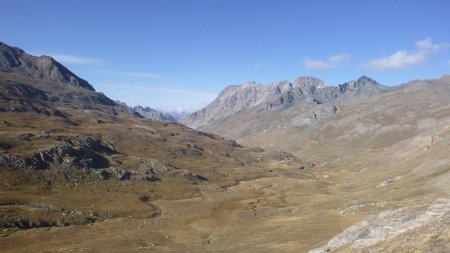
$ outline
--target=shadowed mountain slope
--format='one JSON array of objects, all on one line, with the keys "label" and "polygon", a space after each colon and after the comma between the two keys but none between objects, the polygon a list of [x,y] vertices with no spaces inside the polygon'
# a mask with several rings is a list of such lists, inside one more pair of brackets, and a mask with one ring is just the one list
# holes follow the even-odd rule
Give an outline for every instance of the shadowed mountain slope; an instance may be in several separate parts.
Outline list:
[{"label": "shadowed mountain slope", "polygon": [[94,91],[94,88],[86,81],[80,78],[58,62],[48,56],[42,56],[38,57],[27,54],[22,50],[16,47],[11,47],[1,42],[0,43],[0,71],[13,73],[35,79],[51,81],[61,84],[65,84],[79,87]]}]

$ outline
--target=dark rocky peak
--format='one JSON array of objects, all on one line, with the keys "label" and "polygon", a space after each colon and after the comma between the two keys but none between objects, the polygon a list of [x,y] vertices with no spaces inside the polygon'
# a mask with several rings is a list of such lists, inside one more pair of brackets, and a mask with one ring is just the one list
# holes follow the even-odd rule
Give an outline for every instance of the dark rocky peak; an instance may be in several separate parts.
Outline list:
[{"label": "dark rocky peak", "polygon": [[136,106],[132,109],[136,111],[137,110],[147,112],[158,112],[158,111],[147,106],[148,107],[144,107],[142,106],[138,105]]},{"label": "dark rocky peak", "polygon": [[366,76],[361,77],[355,81],[353,80],[343,84],[340,84],[339,87],[341,93],[353,92],[357,92],[358,94],[362,92],[368,94],[366,95],[370,95],[370,93],[376,93],[380,92],[385,91],[389,88],[385,86],[370,78]]},{"label": "dark rocky peak", "polygon": [[65,84],[83,88],[88,90],[95,91],[93,87],[86,81],[80,78],[61,64],[49,56],[40,56],[38,57],[27,54],[22,50],[15,47],[11,47],[4,43],[0,43],[0,71],[15,73],[31,78],[54,82],[60,84]]},{"label": "dark rocky peak", "polygon": [[4,43],[0,42],[0,69],[2,70],[6,70],[20,65],[21,63],[19,60],[19,56],[25,53],[24,51],[18,48],[14,47],[10,47]]},{"label": "dark rocky peak", "polygon": [[372,79],[371,78],[366,76],[362,76],[356,81],[357,87],[362,87],[369,86],[381,88],[385,88],[385,86]]}]

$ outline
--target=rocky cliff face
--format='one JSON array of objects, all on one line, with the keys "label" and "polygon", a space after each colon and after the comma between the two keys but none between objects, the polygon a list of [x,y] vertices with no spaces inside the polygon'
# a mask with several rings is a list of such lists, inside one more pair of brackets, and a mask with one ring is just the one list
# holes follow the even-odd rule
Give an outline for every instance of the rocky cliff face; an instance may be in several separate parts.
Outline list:
[{"label": "rocky cliff face", "polygon": [[88,82],[80,78],[58,62],[49,56],[42,56],[38,57],[30,55],[18,48],[9,46],[1,42],[0,43],[0,71],[16,73],[25,76],[35,79],[39,79],[66,84],[87,89],[93,91],[95,90]]},{"label": "rocky cliff face", "polygon": [[133,110],[143,117],[152,119],[156,120],[165,121],[170,121],[177,122],[177,120],[172,116],[168,114],[164,113],[160,111],[155,110],[149,107],[148,107],[137,106],[133,107]]},{"label": "rocky cliff face", "polygon": [[[304,114],[309,115],[306,120],[312,122],[327,117],[337,112],[338,108],[333,104],[339,100],[369,97],[383,92],[388,90],[388,88],[365,76],[356,80],[336,86],[325,86],[322,80],[312,77],[301,77],[292,82],[286,81],[264,85],[250,81],[240,85],[226,87],[214,101],[204,108],[196,112],[185,118],[182,122],[190,127],[208,130],[213,130],[212,126],[218,122],[231,117],[236,113],[255,108],[258,114],[270,112],[275,110],[282,111],[292,107],[296,107],[299,114]],[[311,111],[311,107],[316,107]]]}]

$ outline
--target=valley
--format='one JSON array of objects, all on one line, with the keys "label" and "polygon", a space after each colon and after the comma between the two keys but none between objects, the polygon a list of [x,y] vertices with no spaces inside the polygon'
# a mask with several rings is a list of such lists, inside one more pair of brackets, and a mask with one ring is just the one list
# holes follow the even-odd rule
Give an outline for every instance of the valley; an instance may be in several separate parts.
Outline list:
[{"label": "valley", "polygon": [[438,79],[415,81],[396,87],[384,86],[365,76],[338,86],[327,86],[319,79],[310,77],[264,85],[251,82],[226,88],[212,103],[178,123],[149,119],[110,99],[50,57],[36,57],[2,43],[0,47],[0,252],[309,252],[400,252],[445,252],[450,250],[450,162],[448,155],[450,148],[450,76],[444,76]]}]

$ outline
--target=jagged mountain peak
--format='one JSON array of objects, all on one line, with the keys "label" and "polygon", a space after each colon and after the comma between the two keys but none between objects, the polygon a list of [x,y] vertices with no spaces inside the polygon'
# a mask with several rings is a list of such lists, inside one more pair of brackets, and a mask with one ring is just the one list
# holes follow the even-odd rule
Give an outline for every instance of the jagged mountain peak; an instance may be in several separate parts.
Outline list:
[{"label": "jagged mountain peak", "polygon": [[166,121],[170,121],[177,122],[177,120],[171,115],[151,108],[147,106],[145,107],[139,105],[132,108],[133,110],[134,111],[143,117],[157,120]]},{"label": "jagged mountain peak", "polygon": [[66,84],[90,90],[95,91],[91,84],[76,75],[50,56],[33,56],[27,53],[20,48],[8,46],[7,44],[0,42],[0,71],[15,73],[35,79],[45,80],[62,84]]},{"label": "jagged mountain peak", "polygon": [[352,80],[343,84],[339,85],[341,92],[354,91],[356,91],[360,93],[363,92],[368,93],[365,95],[371,95],[376,92],[388,90],[388,87],[383,85],[379,83],[373,79],[367,76],[363,75],[355,81],[356,80]]},{"label": "jagged mountain peak", "polygon": [[[311,76],[297,77],[293,82],[285,81],[271,83],[263,85],[252,81],[237,85],[229,86],[223,90],[215,100],[206,107],[183,119],[183,123],[187,124],[188,126],[205,130],[209,130],[208,126],[229,117],[233,114],[243,111],[253,107],[262,107],[255,110],[261,113],[268,113],[278,110],[287,110],[293,106],[298,107],[298,113],[306,113],[309,123],[322,118],[323,112],[328,116],[335,114],[338,109],[332,104],[338,100],[365,98],[370,97],[388,90],[388,87],[384,86],[367,76],[363,76],[358,79],[336,86],[325,86],[321,79]],[[321,108],[317,108],[318,112],[313,112],[315,105],[321,105]]]},{"label": "jagged mountain peak", "polygon": [[361,77],[357,79],[356,83],[360,84],[362,86],[368,85],[377,86],[385,86],[379,83],[375,80],[365,75],[364,75],[362,76]]},{"label": "jagged mountain peak", "polygon": [[305,77],[299,77],[294,80],[293,85],[295,87],[301,87],[299,88],[307,87],[322,88],[324,87],[324,83],[322,80],[312,76],[307,76]]}]

